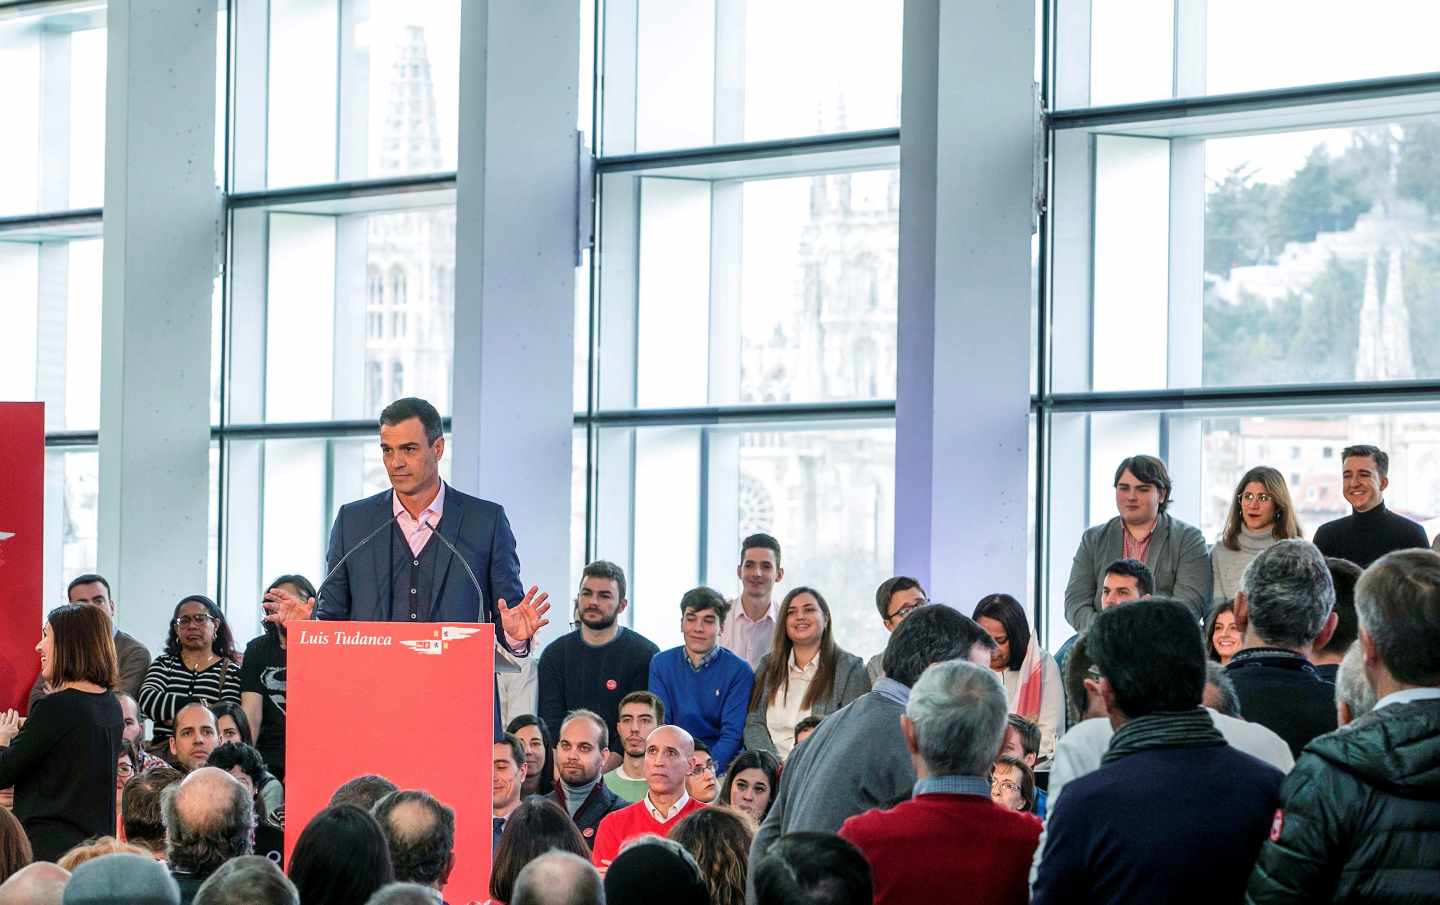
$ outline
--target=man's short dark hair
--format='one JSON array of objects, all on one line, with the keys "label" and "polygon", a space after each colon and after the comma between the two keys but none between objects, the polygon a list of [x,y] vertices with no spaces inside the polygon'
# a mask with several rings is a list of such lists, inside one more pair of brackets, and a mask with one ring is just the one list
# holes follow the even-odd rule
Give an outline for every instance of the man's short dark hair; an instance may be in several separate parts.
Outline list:
[{"label": "man's short dark hair", "polygon": [[706,586],[700,586],[687,591],[681,598],[680,605],[682,616],[689,610],[693,610],[698,613],[710,610],[715,612],[719,621],[723,625],[731,608],[722,595],[716,590]]},{"label": "man's short dark hair", "polygon": [[398,789],[396,785],[383,776],[372,774],[366,774],[347,781],[337,789],[330,800],[329,805],[333,807],[343,804],[352,804],[366,811],[371,810],[380,799]]},{"label": "man's short dark hair", "polygon": [[380,414],[379,423],[381,427],[395,426],[413,418],[419,419],[424,430],[427,442],[432,446],[444,435],[441,417],[435,407],[426,400],[416,397],[406,397],[388,404]]},{"label": "man's short dark hair", "polygon": [[195,894],[192,905],[300,905],[299,894],[294,885],[270,858],[258,855],[244,855],[224,862],[208,877]]},{"label": "man's short dark hair", "polygon": [[1023,664],[1031,638],[1031,631],[1022,605],[1012,595],[1001,593],[985,595],[977,604],[972,614],[977,623],[980,618],[989,618],[998,621],[1003,627],[1009,647],[1009,659],[1004,669],[1018,671]]},{"label": "man's short dark hair", "polygon": [[1383,479],[1388,476],[1389,460],[1388,454],[1376,446],[1365,444],[1358,444],[1345,447],[1342,451],[1341,456],[1342,470],[1345,461],[1353,457],[1368,457],[1374,459],[1379,477]]},{"label": "man's short dark hair", "polygon": [[1428,550],[1402,550],[1386,555],[1366,569],[1356,588],[1356,607],[1360,625],[1373,642],[1379,657],[1395,680],[1406,685],[1423,686],[1440,686],[1440,555]]},{"label": "man's short dark hair", "polygon": [[627,587],[625,574],[622,568],[613,562],[602,560],[596,560],[586,565],[582,571],[581,584],[588,578],[596,578],[615,582],[617,586],[617,593],[619,600],[626,600]]},{"label": "man's short dark hair", "polygon": [[562,734],[566,725],[577,719],[586,721],[597,731],[596,740],[599,749],[608,749],[610,740],[608,725],[598,713],[585,708],[577,708],[568,712],[561,722],[560,729]]},{"label": "man's short dark hair", "polygon": [[797,736],[804,732],[813,730],[818,728],[824,720],[823,716],[811,714],[800,719],[795,725],[793,734]]},{"label": "man's short dark hair", "polygon": [[1163,460],[1149,455],[1139,454],[1125,458],[1116,469],[1112,486],[1117,485],[1126,470],[1130,471],[1139,482],[1152,485],[1163,492],[1163,499],[1158,506],[1160,512],[1166,512],[1172,495],[1173,485],[1167,467]]},{"label": "man's short dark hair", "polygon": [[238,765],[249,778],[257,791],[264,782],[266,775],[266,767],[263,759],[255,748],[242,742],[228,742],[213,749],[206,764],[229,772]]},{"label": "man's short dark hair", "polygon": [[874,891],[871,868],[864,855],[851,843],[837,835],[817,832],[794,832],[782,836],[751,869],[758,905],[847,905],[872,902]]},{"label": "man's short dark hair", "polygon": [[890,619],[889,608],[890,602],[894,595],[905,590],[918,589],[922,595],[927,594],[917,579],[907,576],[894,576],[882,582],[877,588],[875,598],[876,608],[883,621]]},{"label": "man's short dark hair", "polygon": [[184,781],[166,787],[160,796],[166,834],[166,860],[173,868],[206,877],[228,859],[252,853],[252,834],[254,827],[254,807],[250,796],[239,782],[232,779],[227,785],[228,800],[223,809],[215,809],[220,817],[203,825],[191,826],[181,816],[177,803]]},{"label": "man's short dark hair", "polygon": [[1117,575],[1135,578],[1140,596],[1147,597],[1155,593],[1155,586],[1153,574],[1149,568],[1141,561],[1134,559],[1119,559],[1109,564],[1104,571],[1104,575]]},{"label": "man's short dark hair", "polygon": [[1337,617],[1336,627],[1329,641],[1322,650],[1342,657],[1358,637],[1358,621],[1355,608],[1355,587],[1363,571],[1356,563],[1337,557],[1326,557],[1325,561],[1330,573],[1335,595],[1334,612]]},{"label": "man's short dark hair", "polygon": [[648,706],[654,711],[657,727],[663,725],[665,714],[663,701],[653,693],[645,690],[638,690],[626,694],[620,701],[617,707],[617,719],[620,710],[630,704],[640,703]]},{"label": "man's short dark hair", "polygon": [[126,783],[121,798],[122,826],[127,841],[163,853],[165,842],[165,829],[162,816],[161,795],[166,788],[184,778],[184,773],[171,767],[156,767],[135,776]]},{"label": "man's short dark hair", "polygon": [[66,591],[66,597],[67,601],[72,590],[78,586],[86,584],[95,583],[101,584],[105,589],[107,598],[113,596],[110,585],[104,577],[98,574],[88,573],[76,577],[68,583]]},{"label": "man's short dark hair", "polygon": [[913,686],[925,669],[933,663],[956,658],[967,658],[975,645],[979,644],[991,651],[996,646],[988,633],[970,618],[944,604],[931,604],[917,609],[900,624],[889,637],[882,659],[885,676],[908,687]]},{"label": "man's short dark hair", "polygon": [[[452,861],[455,837],[455,812],[423,790],[395,791],[381,799],[374,807],[373,814],[381,826],[390,850],[396,880],[432,886],[441,880]],[[429,820],[425,825],[397,827],[393,819],[396,809],[408,804],[418,805],[428,812]]]},{"label": "man's short dark hair", "polygon": [[1072,724],[1081,721],[1089,708],[1089,694],[1084,684],[1093,663],[1089,654],[1086,633],[1082,632],[1075,639],[1069,650],[1065,663],[1063,681]]},{"label": "man's short dark hair", "polygon": [[743,564],[745,552],[750,549],[767,549],[774,553],[776,567],[781,565],[781,548],[777,539],[768,533],[754,533],[744,538],[741,543],[740,548],[741,559]]},{"label": "man's short dark hair", "polygon": [[1195,618],[1185,606],[1170,598],[1151,598],[1144,606],[1112,607],[1101,612],[1087,631],[1087,647],[1092,659],[1114,691],[1116,708],[1132,719],[1152,713],[1181,711],[1198,707],[1202,701],[1206,672],[1204,647]]},{"label": "man's short dark hair", "polygon": [[1021,742],[1022,750],[1025,754],[1038,756],[1041,734],[1038,724],[1018,714],[1010,713],[1007,717],[1007,728],[1015,730]]},{"label": "man's short dark hair", "polygon": [[525,745],[519,737],[512,732],[505,732],[500,740],[497,740],[497,744],[504,744],[510,748],[517,767],[526,765],[527,761],[525,749]]},{"label": "man's short dark hair", "polygon": [[710,754],[710,749],[709,745],[700,739],[697,738],[693,740],[694,742],[694,753],[702,753]]}]

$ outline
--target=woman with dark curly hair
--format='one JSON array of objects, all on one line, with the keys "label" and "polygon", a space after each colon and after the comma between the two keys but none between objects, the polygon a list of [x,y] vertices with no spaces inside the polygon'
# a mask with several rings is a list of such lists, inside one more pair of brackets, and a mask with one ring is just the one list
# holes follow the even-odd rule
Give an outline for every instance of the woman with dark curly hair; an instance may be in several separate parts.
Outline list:
[{"label": "woman with dark curly hair", "polygon": [[695,859],[709,888],[711,905],[745,905],[749,853],[754,831],[747,816],[735,809],[721,805],[712,805],[686,816],[669,832],[669,838],[684,847]]},{"label": "woman with dark curly hair", "polygon": [[190,595],[177,603],[169,628],[165,650],[149,667],[139,693],[138,702],[143,714],[154,721],[153,740],[157,742],[168,740],[173,733],[171,724],[178,710],[191,701],[198,700],[208,705],[220,701],[241,704],[240,668],[232,634],[223,614],[212,600],[202,595]]}]

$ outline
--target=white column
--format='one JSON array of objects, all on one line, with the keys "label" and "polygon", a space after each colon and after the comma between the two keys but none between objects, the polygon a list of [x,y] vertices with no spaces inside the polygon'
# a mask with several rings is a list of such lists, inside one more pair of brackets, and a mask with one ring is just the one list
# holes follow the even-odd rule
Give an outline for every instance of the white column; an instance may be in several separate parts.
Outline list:
[{"label": "white column", "polygon": [[172,605],[184,594],[205,592],[207,577],[209,406],[212,289],[221,201],[213,183],[216,19],[213,6],[154,0],[112,0],[108,8],[108,59],[101,377],[99,564],[120,601],[119,625],[153,647],[163,640]]},{"label": "white column", "polygon": [[965,608],[985,592],[1005,591],[1022,597],[1026,588],[1032,159],[1033,9],[1024,4],[906,0],[902,84],[900,256],[896,447],[896,570],[920,578],[935,598]]},{"label": "white column", "polygon": [[564,633],[568,621],[570,520],[576,195],[575,188],[579,18],[576,4],[473,1],[464,4],[461,21],[459,144],[452,475],[457,488],[504,504],[516,534],[523,581],[548,590],[557,601],[545,638]]}]

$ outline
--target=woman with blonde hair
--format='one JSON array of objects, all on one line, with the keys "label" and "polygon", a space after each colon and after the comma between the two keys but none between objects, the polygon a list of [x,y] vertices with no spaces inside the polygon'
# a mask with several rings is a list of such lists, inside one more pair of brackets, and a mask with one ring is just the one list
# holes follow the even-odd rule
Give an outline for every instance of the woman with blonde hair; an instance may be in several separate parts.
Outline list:
[{"label": "woman with blonde hair", "polygon": [[1239,481],[1231,501],[1224,529],[1211,552],[1213,580],[1212,600],[1217,601],[1233,599],[1240,587],[1240,579],[1249,563],[1261,552],[1278,541],[1303,536],[1284,476],[1276,469],[1266,466],[1257,466],[1247,471]]}]

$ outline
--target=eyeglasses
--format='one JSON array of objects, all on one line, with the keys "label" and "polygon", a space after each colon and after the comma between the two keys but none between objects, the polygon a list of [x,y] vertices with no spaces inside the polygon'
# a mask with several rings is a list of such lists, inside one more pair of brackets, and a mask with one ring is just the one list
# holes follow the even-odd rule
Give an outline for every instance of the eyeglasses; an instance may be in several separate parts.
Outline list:
[{"label": "eyeglasses", "polygon": [[921,598],[910,603],[902,607],[889,615],[889,620],[893,622],[902,620],[919,608],[927,604],[928,600]]},{"label": "eyeglasses", "polygon": [[1238,495],[1238,499],[1246,503],[1256,502],[1265,503],[1271,502],[1273,498],[1269,493],[1259,493],[1245,492]]},{"label": "eyeglasses", "polygon": [[135,775],[135,769],[131,763],[128,760],[117,765],[117,772],[120,777],[131,777]]},{"label": "eyeglasses", "polygon": [[712,775],[716,775],[716,766],[712,760],[704,764],[692,767],[689,775],[694,776],[702,775],[707,773]]},{"label": "eyeglasses", "polygon": [[192,614],[177,617],[174,621],[174,625],[181,628],[194,625],[199,626],[215,621],[213,617],[207,614]]},{"label": "eyeglasses", "polygon": [[1010,780],[996,780],[992,782],[992,790],[997,788],[1003,791],[1012,792],[1018,794],[1022,794],[1022,790],[1019,785]]}]

